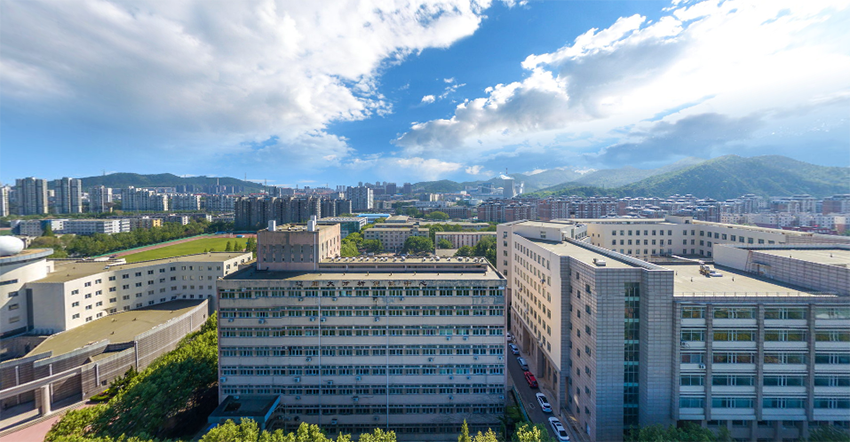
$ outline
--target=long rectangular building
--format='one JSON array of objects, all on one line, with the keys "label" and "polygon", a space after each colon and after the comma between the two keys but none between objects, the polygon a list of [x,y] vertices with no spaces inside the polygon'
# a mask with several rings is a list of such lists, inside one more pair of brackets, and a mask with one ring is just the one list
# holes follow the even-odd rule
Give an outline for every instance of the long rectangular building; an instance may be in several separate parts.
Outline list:
[{"label": "long rectangular building", "polygon": [[317,225],[312,221],[306,229],[288,226],[258,233],[258,264],[219,280],[220,314],[220,399],[250,395],[279,395],[281,399],[272,421],[277,428],[293,429],[299,422],[317,423],[329,432],[360,433],[379,427],[395,431],[402,440],[455,440],[464,419],[474,431],[498,427],[505,403],[505,281],[485,260],[478,258],[449,259],[423,258],[339,258],[339,225]]},{"label": "long rectangular building", "polygon": [[[773,234],[753,230],[744,242],[714,246],[714,268],[696,259],[670,259],[661,266],[575,239],[564,223],[519,222],[498,226],[498,265],[507,279],[511,318],[510,329],[544,391],[552,391],[553,405],[592,441],[623,441],[624,433],[635,426],[692,422],[718,431],[725,426],[736,440],[797,440],[807,438],[813,426],[826,424],[850,428],[850,326],[850,297],[847,292],[850,260],[850,246],[842,244],[758,244],[759,234]],[[694,231],[712,232],[725,227],[707,223],[693,226]],[[618,229],[662,229],[638,223],[618,225]],[[592,226],[588,228],[591,240],[598,237]]]}]

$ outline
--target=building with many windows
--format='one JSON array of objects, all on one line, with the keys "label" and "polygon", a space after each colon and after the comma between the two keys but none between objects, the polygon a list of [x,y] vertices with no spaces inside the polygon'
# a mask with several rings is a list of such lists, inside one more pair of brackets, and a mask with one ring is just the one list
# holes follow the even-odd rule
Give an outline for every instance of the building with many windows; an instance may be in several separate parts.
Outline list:
[{"label": "building with many windows", "polygon": [[94,186],[89,193],[89,212],[98,213],[111,212],[112,194],[112,189],[104,186]]},{"label": "building with many windows", "polygon": [[359,186],[357,187],[348,187],[345,193],[347,199],[351,201],[353,211],[368,211],[374,209],[374,192],[372,188],[364,186]]},{"label": "building with many windows", "polygon": [[47,180],[29,177],[16,180],[16,194],[18,214],[21,215],[48,214],[48,191]]},{"label": "building with many windows", "polygon": [[252,260],[252,253],[232,252],[213,252],[209,253],[133,263],[105,260],[49,260],[49,270],[45,275],[43,269],[29,275],[27,280],[16,278],[21,285],[16,291],[21,302],[21,311],[26,313],[16,323],[15,329],[36,330],[42,334],[50,334],[72,329],[86,323],[113,313],[154,305],[178,299],[209,299],[215,308],[215,286],[216,280],[236,271],[238,267]]},{"label": "building with many windows", "polygon": [[690,421],[715,429],[728,428],[735,439],[752,440],[804,439],[813,425],[828,424],[850,428],[850,297],[848,293],[850,246],[841,244],[753,244],[737,242],[714,247],[714,267],[697,260],[670,259],[661,266],[575,239],[562,223],[520,222],[498,226],[498,267],[507,279],[512,333],[543,389],[554,392],[552,404],[564,410],[592,440],[606,441],[623,440],[623,432],[633,425],[672,424]]},{"label": "building with many windows", "polygon": [[65,177],[54,181],[55,200],[55,212],[61,214],[78,213],[82,213],[83,209],[82,198],[82,181],[79,179]]},{"label": "building with many windows", "polygon": [[329,432],[362,433],[377,427],[395,431],[401,440],[455,440],[464,419],[473,431],[497,428],[505,405],[504,279],[483,259],[339,258],[339,225],[316,226],[312,223],[306,227],[284,226],[258,232],[258,263],[219,281],[220,313],[220,401],[232,396],[277,395],[281,398],[272,421],[277,428],[293,429],[301,422],[317,423]]}]

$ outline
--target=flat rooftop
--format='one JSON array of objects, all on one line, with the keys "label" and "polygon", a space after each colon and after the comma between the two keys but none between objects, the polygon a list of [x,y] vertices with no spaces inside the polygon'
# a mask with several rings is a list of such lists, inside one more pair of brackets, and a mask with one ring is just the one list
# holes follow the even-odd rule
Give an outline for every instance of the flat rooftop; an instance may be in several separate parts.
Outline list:
[{"label": "flat rooftop", "polygon": [[728,296],[732,297],[759,296],[763,297],[768,296],[776,297],[793,296],[797,297],[814,296],[823,296],[821,294],[799,287],[753,276],[730,268],[709,266],[713,270],[719,272],[723,276],[713,277],[708,277],[699,273],[700,266],[696,263],[691,264],[682,264],[666,265],[666,268],[674,271],[674,296]]},{"label": "flat rooftop", "polygon": [[78,327],[53,335],[32,350],[27,356],[52,351],[54,356],[64,354],[87,345],[107,339],[113,344],[132,341],[136,336],[183,314],[198,306],[204,300],[176,300],[135,310],[113,314],[87,323]]},{"label": "flat rooftop", "polygon": [[55,261],[54,272],[33,283],[52,283],[65,282],[97,274],[107,270],[114,271],[128,270],[169,263],[190,262],[210,263],[227,261],[245,255],[246,252],[210,252],[199,254],[122,264],[115,264],[110,261]]},{"label": "flat rooftop", "polygon": [[608,268],[615,268],[619,269],[630,268],[637,268],[637,266],[621,261],[616,258],[585,248],[569,242],[557,242],[525,238],[541,247],[561,256],[568,256],[594,267],[594,259],[606,261],[606,266],[602,266],[596,267],[601,269]]},{"label": "flat rooftop", "polygon": [[[410,259],[406,262],[366,263],[323,262],[318,271],[257,271],[256,266],[251,266],[226,276],[224,280],[262,280],[317,281],[386,280],[409,281],[432,280],[441,281],[464,280],[481,280],[498,281],[504,278],[488,263],[474,265],[470,264],[464,269],[462,263],[445,261],[421,263],[415,263],[416,259]],[[348,268],[344,268],[346,264],[350,264]]]},{"label": "flat rooftop", "polygon": [[823,264],[832,265],[845,266],[850,267],[850,249],[840,249],[836,248],[830,249],[815,249],[790,248],[786,249],[753,249],[753,252],[761,254],[773,255]]},{"label": "flat rooftop", "polygon": [[37,248],[35,249],[25,249],[18,253],[13,255],[4,256],[0,256],[0,264],[6,264],[44,258],[54,253],[52,248]]}]

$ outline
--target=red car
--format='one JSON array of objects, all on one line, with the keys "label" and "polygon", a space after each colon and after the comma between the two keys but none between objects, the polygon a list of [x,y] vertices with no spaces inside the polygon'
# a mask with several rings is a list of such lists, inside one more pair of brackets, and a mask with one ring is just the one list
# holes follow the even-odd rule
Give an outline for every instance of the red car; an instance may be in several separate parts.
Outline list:
[{"label": "red car", "polygon": [[529,385],[530,388],[538,388],[538,383],[536,379],[532,373],[527,371],[524,373],[526,381]]}]

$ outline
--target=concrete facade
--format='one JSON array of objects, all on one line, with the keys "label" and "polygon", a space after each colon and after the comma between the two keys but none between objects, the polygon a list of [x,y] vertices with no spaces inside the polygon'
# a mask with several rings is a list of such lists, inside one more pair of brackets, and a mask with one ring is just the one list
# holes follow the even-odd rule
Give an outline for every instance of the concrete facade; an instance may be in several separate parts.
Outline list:
[{"label": "concrete facade", "polygon": [[16,255],[0,257],[0,338],[6,337],[26,332],[30,323],[30,319],[33,314],[28,301],[28,294],[24,287],[27,282],[44,278],[53,270],[53,262],[46,259],[53,253],[53,249],[29,249]]},{"label": "concrete facade", "polygon": [[275,270],[270,271],[263,251],[275,244],[293,243],[291,239],[273,238],[287,236],[306,237],[303,231],[278,230],[258,233],[259,263],[218,281],[220,304],[220,401],[231,395],[280,395],[280,405],[276,411],[275,427],[291,430],[301,422],[317,423],[330,432],[359,433],[378,427],[396,431],[400,440],[455,440],[464,419],[473,431],[497,427],[505,406],[505,348],[504,279],[482,259],[337,258],[332,255],[314,264],[312,270],[305,269],[299,258],[279,263]]},{"label": "concrete facade", "polygon": [[30,177],[21,179],[17,179],[16,184],[17,212],[19,215],[48,214],[48,187],[47,180]]}]

